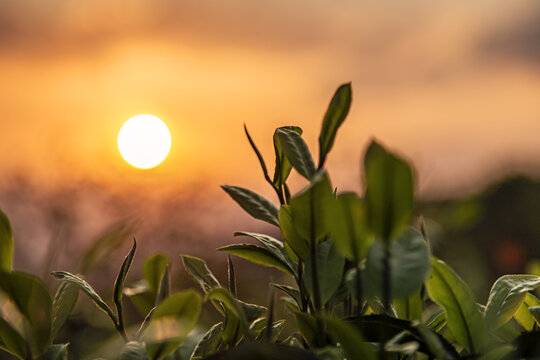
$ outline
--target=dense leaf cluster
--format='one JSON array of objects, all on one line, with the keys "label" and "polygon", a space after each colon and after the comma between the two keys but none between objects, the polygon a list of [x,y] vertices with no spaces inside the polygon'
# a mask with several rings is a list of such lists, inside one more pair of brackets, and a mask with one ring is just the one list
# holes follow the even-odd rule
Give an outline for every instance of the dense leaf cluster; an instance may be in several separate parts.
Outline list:
[{"label": "dense leaf cluster", "polygon": [[[433,256],[422,220],[414,218],[414,173],[406,161],[373,140],[364,156],[365,192],[361,195],[335,190],[324,166],[339,128],[347,116],[351,101],[351,85],[345,84],[337,90],[324,117],[319,138],[319,159],[315,162],[298,126],[279,127],[274,133],[275,171],[271,178],[265,162],[246,127],[246,135],[260,163],[264,177],[277,195],[278,205],[249,189],[227,185],[222,188],[252,217],[276,226],[281,234],[280,240],[265,234],[238,232],[234,236],[248,238],[252,241],[219,248],[228,255],[228,286],[222,286],[203,259],[185,255],[181,257],[186,271],[200,287],[201,293],[192,290],[170,293],[169,258],[155,254],[144,261],[143,280],[129,288],[123,286],[135,253],[136,241],[122,264],[113,288],[113,308],[79,275],[63,271],[52,273],[61,282],[53,299],[44,283],[35,276],[11,270],[13,238],[8,219],[0,213],[0,348],[22,359],[67,359],[68,344],[55,344],[54,340],[73,308],[81,291],[109,316],[124,342],[111,351],[109,358],[126,359],[267,359],[276,360],[299,359],[446,359],[476,358],[489,360],[538,357],[539,345],[540,300],[531,293],[540,285],[540,278],[532,275],[506,275],[495,281],[486,305],[477,303],[470,289],[448,265]],[[241,257],[259,265],[276,268],[283,273],[284,284],[270,283],[271,297],[267,307],[246,303],[237,298],[235,271],[231,255]],[[194,331],[204,302],[212,304],[223,318],[202,334]],[[125,326],[123,294],[146,316],[136,328]],[[307,180],[306,188],[292,195],[286,182],[293,168]],[[275,291],[280,291],[290,315],[287,319],[276,319]],[[293,331],[285,331],[285,322],[293,322]]]}]

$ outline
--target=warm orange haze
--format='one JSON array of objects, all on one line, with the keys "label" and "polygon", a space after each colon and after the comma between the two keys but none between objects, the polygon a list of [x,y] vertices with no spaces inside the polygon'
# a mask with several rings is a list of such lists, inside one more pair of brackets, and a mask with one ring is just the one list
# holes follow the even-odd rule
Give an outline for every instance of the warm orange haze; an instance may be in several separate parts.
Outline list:
[{"label": "warm orange haze", "polygon": [[[360,158],[370,138],[375,137],[416,164],[420,196],[435,197],[475,190],[509,171],[524,171],[533,175],[540,173],[540,8],[537,0],[445,1],[280,1],[126,1],[82,0],[73,2],[0,0],[0,206],[12,220],[15,234],[19,239],[15,255],[15,267],[46,273],[49,266],[76,262],[74,256],[107,226],[136,223],[128,232],[140,239],[141,253],[166,250],[201,254],[217,247],[210,241],[226,244],[235,229],[257,231],[266,225],[253,223],[219,189],[220,183],[243,185],[276,200],[260,178],[260,171],[241,127],[245,123],[271,167],[273,152],[271,136],[277,126],[299,124],[311,150],[315,151],[320,122],[333,91],[344,82],[352,81],[353,105],[327,164],[339,189],[361,189]],[[152,114],[165,121],[170,133],[171,145],[156,162],[129,165],[118,151],[119,131],[125,121],[138,114]],[[51,246],[58,250],[50,265],[43,262]],[[31,248],[33,256],[25,259],[23,254]],[[351,159],[358,159],[358,167],[350,167]]]}]

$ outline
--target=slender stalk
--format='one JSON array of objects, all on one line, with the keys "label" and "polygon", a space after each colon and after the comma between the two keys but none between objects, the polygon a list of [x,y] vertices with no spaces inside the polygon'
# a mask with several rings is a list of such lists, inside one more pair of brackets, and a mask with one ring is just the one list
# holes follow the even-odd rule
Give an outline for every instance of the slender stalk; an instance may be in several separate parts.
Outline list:
[{"label": "slender stalk", "polygon": [[135,337],[137,340],[138,341],[150,323],[150,319],[156,308],[156,306],[154,306],[148,313],[144,319],[138,331],[137,332]]},{"label": "slender stalk", "polygon": [[279,199],[280,203],[281,204],[285,204],[285,200],[281,191],[278,187],[275,186],[272,180],[269,176],[267,168],[264,160],[261,154],[250,135],[247,129],[247,127],[244,123],[244,130],[249,142],[257,157],[261,166],[265,179],[272,187],[275,191]]},{"label": "slender stalk", "polygon": [[283,185],[285,196],[286,205],[287,203],[288,205],[290,200],[291,194],[287,184],[285,182]]},{"label": "slender stalk", "polygon": [[354,256],[354,265],[356,272],[355,283],[357,306],[356,313],[356,317],[359,319],[360,314],[361,316],[363,302],[362,281],[362,271],[360,265],[360,263],[357,239],[355,236],[355,231],[354,222],[352,218],[351,214],[348,210],[347,213],[346,220],[349,231],[350,237],[350,241],[352,249]]},{"label": "slender stalk", "polygon": [[303,263],[301,259],[299,259],[298,264],[298,276],[297,283],[300,293],[302,305],[301,303],[301,311],[303,312],[307,312],[308,306],[308,302],[303,281],[304,277],[303,276]]},{"label": "slender stalk", "polygon": [[[386,239],[384,241],[383,274],[383,287],[382,291],[383,301],[383,306],[386,317],[391,313],[390,309],[391,303],[391,281],[390,250],[390,241]],[[388,336],[388,328],[390,324],[387,320],[383,332],[383,341],[381,341],[380,346],[379,358],[382,360],[386,359],[386,355],[384,347],[385,345],[385,340]]]},{"label": "slender stalk", "polygon": [[[310,242],[309,246],[311,265],[312,286],[313,292],[313,302],[315,315],[319,315],[322,309],[321,298],[318,274],[317,247],[315,229],[314,208],[315,210],[314,201],[314,195],[311,193],[310,200]],[[319,346],[325,346],[325,337],[324,324],[321,318],[317,317],[316,321],[317,327],[317,337]]]},{"label": "slender stalk", "polygon": [[352,314],[352,299],[350,295],[346,297],[344,305],[344,317],[350,317]]},{"label": "slender stalk", "polygon": [[274,315],[274,309],[275,291],[275,287],[272,286],[270,290],[270,297],[268,311],[267,319],[267,323],[265,331],[265,337],[266,341],[271,342],[272,338],[273,323]]},{"label": "slender stalk", "polygon": [[274,185],[272,182],[271,184],[275,191],[279,199],[281,205],[284,205],[285,203],[284,195],[283,194],[282,189],[275,186]]},{"label": "slender stalk", "polygon": [[116,321],[113,317],[113,321],[115,324],[116,329],[118,330],[123,339],[125,343],[129,342],[129,338],[128,338],[126,333],[125,330],[124,322],[123,311],[121,304],[115,301],[115,305],[116,303],[117,309],[118,317]]},{"label": "slender stalk", "polygon": [[124,328],[123,323],[115,323],[115,326],[118,331],[122,337],[125,343],[129,342],[129,338],[128,338]]},{"label": "slender stalk", "polygon": [[357,306],[356,313],[356,317],[359,318],[362,313],[363,298],[362,281],[362,272],[358,259],[355,259],[355,264],[356,276],[355,280],[356,294]]},{"label": "slender stalk", "polygon": [[232,296],[236,298],[237,296],[237,286],[236,281],[234,264],[233,263],[230,255],[229,253],[227,258],[228,268],[228,274],[229,290]]},{"label": "slender stalk", "polygon": [[383,304],[384,310],[387,315],[391,313],[390,309],[391,297],[391,280],[390,275],[391,277],[390,254],[390,246],[388,241],[385,241],[384,244],[383,270],[383,287],[382,291],[383,299]]},{"label": "slender stalk", "polygon": [[317,246],[314,241],[310,241],[310,258],[312,264],[311,269],[312,280],[313,296],[313,300],[314,306],[316,311],[318,311],[322,308],[320,290],[318,277],[317,254]]}]

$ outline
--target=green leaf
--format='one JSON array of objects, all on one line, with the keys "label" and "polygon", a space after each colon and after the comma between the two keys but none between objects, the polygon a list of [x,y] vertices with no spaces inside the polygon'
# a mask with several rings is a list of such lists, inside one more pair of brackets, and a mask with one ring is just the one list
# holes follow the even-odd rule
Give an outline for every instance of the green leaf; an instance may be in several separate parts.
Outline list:
[{"label": "green leaf", "polygon": [[427,347],[427,351],[436,359],[447,360],[457,359],[458,355],[453,347],[448,343],[445,344],[444,340],[441,335],[437,334],[436,332],[424,325],[414,321],[411,325],[414,330],[421,336],[423,341]]},{"label": "green leaf", "polygon": [[488,351],[484,354],[482,356],[478,357],[478,360],[494,360],[513,359],[514,357],[512,356],[515,350],[513,346],[509,344],[505,344],[494,348]]},{"label": "green leaf", "polygon": [[120,355],[120,360],[149,360],[144,344],[137,341],[131,341],[125,344]]},{"label": "green leaf", "polygon": [[412,169],[405,161],[387,151],[380,145],[373,141],[367,151],[365,158],[366,196],[369,224],[376,236],[388,241],[400,232],[401,228],[408,224],[413,212],[413,200],[414,190]]},{"label": "green leaf", "polygon": [[423,303],[420,288],[407,298],[394,300],[394,306],[399,318],[409,320],[416,320],[420,321],[422,316],[423,307]]},{"label": "green leaf", "polygon": [[[327,302],[340,286],[343,273],[343,269],[345,264],[345,258],[339,253],[331,240],[327,240],[318,244],[317,256],[318,274],[318,279],[320,291],[321,301],[323,304]],[[314,293],[312,275],[312,265],[311,258],[308,258],[305,265],[305,275],[304,282],[308,292],[313,299]]]},{"label": "green leaf", "polygon": [[[278,320],[272,323],[274,324],[271,327],[270,331],[270,335],[269,339],[268,337],[264,338],[268,342],[272,343],[276,342],[284,327],[286,321],[284,320]],[[264,335],[268,336],[267,322],[265,318],[261,318],[265,320],[264,322],[265,326],[257,337],[257,341],[263,340]]]},{"label": "green leaf", "polygon": [[318,344],[317,325],[317,319],[311,315],[304,312],[296,311],[295,310],[294,314],[296,321],[298,330],[299,330],[302,336],[310,348],[315,348],[324,344]]},{"label": "green leaf", "polygon": [[133,239],[133,244],[128,254],[123,262],[120,270],[115,281],[113,293],[113,300],[116,306],[117,313],[118,319],[118,323],[122,329],[124,328],[123,309],[122,300],[123,294],[123,290],[124,282],[132,262],[136,248],[136,241],[137,240]]},{"label": "green leaf", "polygon": [[263,317],[261,317],[252,322],[250,326],[250,330],[255,336],[259,336],[261,333],[263,329],[265,329],[267,321],[267,318]]},{"label": "green leaf", "polygon": [[335,245],[341,252],[345,256],[352,261],[362,259],[366,254],[373,240],[367,225],[367,216],[365,203],[354,193],[345,193],[338,196],[336,210],[333,222],[332,232]]},{"label": "green leaf", "polygon": [[281,290],[287,294],[292,298],[293,298],[296,303],[298,306],[298,308],[300,308],[302,304],[300,292],[299,290],[287,285],[273,284],[271,284],[275,287]]},{"label": "green leaf", "polygon": [[316,349],[314,349],[315,354],[317,355],[318,359],[323,360],[341,360],[346,359],[346,356],[343,349],[340,347],[327,346],[322,348]]},{"label": "green leaf", "polygon": [[529,307],[528,309],[533,316],[537,323],[540,324],[540,306],[535,306],[533,307]]},{"label": "green leaf", "polygon": [[68,282],[62,282],[59,287],[54,297],[52,309],[52,330],[51,339],[54,339],[71,313],[77,301],[79,293],[79,288],[75,284]]},{"label": "green leaf", "polygon": [[199,284],[205,294],[214,288],[221,286],[218,281],[213,274],[208,268],[205,261],[199,258],[186,255],[182,255],[182,258],[184,266],[189,275],[193,278],[193,280]]},{"label": "green leaf", "polygon": [[225,322],[224,329],[222,333],[222,337],[223,343],[226,347],[231,347],[236,346],[240,339],[242,334],[242,331],[240,327],[240,321],[238,317],[229,309],[226,306],[224,311],[225,315]]},{"label": "green leaf", "polygon": [[[9,309],[5,307],[5,301],[11,301],[0,296],[1,301],[0,320],[0,349],[10,353],[22,359],[27,358],[27,346],[25,341],[21,334],[9,323],[17,322],[21,325],[23,321],[22,314],[19,313],[17,309]],[[11,302],[10,306],[15,306]],[[20,332],[23,332],[22,328]]]},{"label": "green leaf", "polygon": [[247,244],[236,244],[218,248],[217,250],[221,251],[238,256],[257,264],[269,267],[273,267],[288,274],[293,275],[293,272],[288,268],[287,264],[282,263],[280,259],[278,258],[271,252],[265,248],[259,247],[255,245]]},{"label": "green leaf", "polygon": [[529,293],[527,293],[525,298],[523,302],[518,309],[513,315],[517,322],[527,331],[532,331],[535,324],[535,320],[533,316],[529,310],[529,307],[533,307],[540,306],[540,300],[533,295]]},{"label": "green leaf", "polygon": [[[392,317],[398,318],[397,312],[391,303],[390,309],[385,309],[384,305],[381,299],[377,297],[373,298],[369,298],[365,301],[369,307],[373,312],[375,314],[383,316],[387,314]],[[354,278],[356,275],[356,269],[351,269],[346,275],[346,280],[349,285],[349,288],[354,296],[356,296],[356,290],[353,285]]]},{"label": "green leaf", "polygon": [[220,322],[212,326],[204,335],[199,341],[196,346],[191,356],[191,360],[197,360],[201,359],[205,356],[215,353],[218,350],[221,339],[221,335],[223,331],[223,323]]},{"label": "green leaf", "polygon": [[170,296],[170,284],[169,269],[168,265],[167,265],[164,272],[163,272],[157,294],[155,302],[155,306],[157,306],[164,300],[168,297]]},{"label": "green leaf", "polygon": [[4,271],[7,272],[11,271],[12,262],[14,247],[14,241],[11,226],[9,220],[5,214],[0,210],[0,271]]},{"label": "green leaf", "polygon": [[297,274],[296,265],[291,259],[287,253],[284,247],[282,242],[272,237],[267,235],[254,233],[244,232],[235,232],[233,236],[247,236],[252,238],[256,240],[275,256],[282,264],[288,268],[289,272],[296,276]]},{"label": "green leaf", "polygon": [[280,227],[281,231],[284,241],[284,249],[288,251],[288,255],[292,258],[296,257],[305,260],[308,256],[309,246],[307,240],[301,237],[298,233],[294,223],[293,222],[292,214],[290,206],[286,205],[282,205],[279,211],[279,215]]},{"label": "green leaf", "polygon": [[219,301],[224,304],[227,309],[239,319],[239,323],[245,333],[249,330],[249,324],[245,313],[238,300],[232,297],[229,292],[225,289],[221,287],[216,287],[206,294],[205,301],[210,299]]},{"label": "green leaf", "polygon": [[143,276],[147,283],[150,290],[156,295],[157,295],[161,280],[165,271],[166,267],[170,266],[170,262],[168,258],[164,255],[160,254],[153,254],[146,258],[143,264]]},{"label": "green leaf", "polygon": [[[0,273],[0,289],[16,306],[18,310],[24,317],[27,321],[23,321],[22,327],[23,331],[19,332],[30,345],[31,350],[34,357],[44,353],[50,342],[52,325],[51,320],[52,300],[47,288],[40,279],[32,275],[20,272],[12,272],[10,273]],[[9,314],[3,313],[4,320],[9,319]],[[29,324],[30,329],[24,324]]]},{"label": "green leaf", "polygon": [[445,327],[447,323],[446,318],[446,314],[443,309],[438,308],[437,310],[433,312],[429,318],[425,321],[426,326],[434,331],[439,332],[441,332],[444,327]]},{"label": "green leaf", "polygon": [[[161,254],[154,254],[149,256],[144,260],[143,267],[143,279],[139,281],[130,287],[124,289],[124,295],[128,296],[135,305],[143,317],[156,305],[160,298],[159,292],[162,281],[169,281],[164,277],[166,270],[170,265],[169,259],[165,256]],[[161,293],[161,295],[167,295],[169,294]],[[163,288],[163,292],[168,289]]]},{"label": "green leaf", "polygon": [[333,145],[337,131],[347,116],[351,102],[351,87],[349,82],[340,86],[335,93],[330,103],[323,120],[322,127],[319,138],[319,169],[323,167],[327,155],[330,151]]},{"label": "green leaf", "polygon": [[155,300],[156,296],[149,288],[146,280],[141,280],[136,282],[133,286],[124,288],[124,295],[130,298],[140,313],[143,316],[149,312],[153,308],[155,304]]},{"label": "green leaf", "polygon": [[264,315],[267,311],[266,307],[254,304],[247,303],[237,299],[235,299],[244,313],[248,323],[250,323]]},{"label": "green leaf", "polygon": [[287,126],[278,128],[274,133],[273,138],[276,162],[273,180],[273,184],[276,188],[280,188],[284,184],[285,184],[288,177],[292,168],[292,165],[287,157],[284,152],[279,140],[278,133],[278,129],[283,129],[289,131],[293,131],[302,136],[302,128],[295,126]]},{"label": "green leaf", "polygon": [[201,297],[193,290],[175,293],[163,301],[155,310],[151,316],[149,325],[141,340],[147,343],[147,353],[151,359],[160,359],[176,349],[180,345],[197,323],[201,308]]},{"label": "green leaf", "polygon": [[39,360],[67,360],[68,358],[68,347],[69,343],[65,343],[67,344],[55,344],[50,346],[44,354],[40,357],[39,356]]},{"label": "green leaf", "polygon": [[317,171],[315,164],[307,145],[299,134],[294,130],[283,128],[278,128],[276,131],[277,136],[282,149],[288,159],[296,170],[307,179],[311,180]]},{"label": "green leaf", "polygon": [[206,299],[217,300],[224,307],[226,320],[224,329],[222,335],[223,340],[227,345],[235,346],[242,336],[245,336],[249,339],[253,339],[253,334],[251,333],[249,324],[262,316],[266,312],[266,308],[256,305],[246,303],[236,299],[224,288],[216,288],[206,295]]},{"label": "green leaf", "polygon": [[434,331],[441,332],[442,330],[446,325],[446,314],[443,309],[439,308],[438,308],[430,314],[430,317],[426,320],[424,322],[428,328],[429,328]]},{"label": "green leaf", "polygon": [[418,323],[396,318],[392,316],[384,315],[368,315],[355,318],[349,318],[350,323],[354,325],[367,342],[380,342],[394,341],[400,337],[402,342],[414,341],[420,344],[419,351],[423,352],[438,359],[457,359],[459,356],[454,347],[438,333]]},{"label": "green leaf", "polygon": [[487,335],[487,331],[482,314],[477,305],[471,290],[459,276],[447,265],[441,260],[433,259],[431,275],[426,282],[426,288],[431,299],[442,307],[446,313],[447,325],[454,336],[459,343],[468,349],[471,354],[478,354],[484,352],[488,346]]},{"label": "green leaf", "polygon": [[[430,259],[427,244],[419,233],[410,227],[400,237],[390,245],[391,256],[390,260],[391,282],[391,294],[394,299],[407,299],[420,288],[424,280],[428,275],[430,267]],[[381,296],[382,292],[381,286],[382,282],[384,250],[384,244],[380,241],[375,241],[372,245],[367,255],[365,270],[362,275],[364,279],[365,293],[369,296]]]},{"label": "green leaf", "polygon": [[517,311],[524,300],[528,292],[533,290],[540,285],[540,277],[532,275],[504,275],[497,280],[492,287],[484,313],[484,317],[487,328],[493,331],[505,323],[512,318],[513,314]]},{"label": "green leaf", "polygon": [[81,290],[89,296],[91,300],[95,303],[97,307],[103,311],[112,319],[114,324],[118,324],[118,320],[116,316],[108,306],[95,291],[86,281],[79,277],[68,272],[62,271],[51,272],[56,279],[69,282],[77,286]]},{"label": "green leaf", "polygon": [[368,347],[359,331],[351,324],[339,319],[327,316],[326,315],[323,319],[329,334],[332,338],[342,346],[350,359],[375,359],[374,353]]},{"label": "green leaf", "polygon": [[222,189],[248,213],[255,218],[269,223],[279,227],[278,213],[278,209],[274,204],[264,197],[248,189],[227,185],[221,185]]},{"label": "green leaf", "polygon": [[290,359],[299,360],[319,360],[313,353],[296,348],[277,344],[271,344],[264,342],[248,342],[228,350],[217,353],[205,358],[205,360],[231,360],[246,359],[269,360],[286,360]]},{"label": "green leaf", "polygon": [[313,240],[319,242],[333,229],[332,221],[335,213],[336,201],[327,174],[322,171],[314,178],[309,186],[301,192],[290,199],[290,207],[293,224],[297,232],[302,238],[308,242]]}]

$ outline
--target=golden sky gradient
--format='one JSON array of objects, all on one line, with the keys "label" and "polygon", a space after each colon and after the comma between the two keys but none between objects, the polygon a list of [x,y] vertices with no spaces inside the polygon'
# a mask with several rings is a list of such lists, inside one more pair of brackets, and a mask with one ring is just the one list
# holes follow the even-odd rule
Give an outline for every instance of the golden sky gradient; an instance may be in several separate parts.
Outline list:
[{"label": "golden sky gradient", "polygon": [[332,93],[340,83],[352,81],[354,94],[352,112],[340,134],[329,164],[345,187],[353,187],[359,172],[357,161],[371,136],[410,157],[418,168],[422,187],[428,190],[469,184],[471,173],[490,171],[502,162],[536,155],[540,149],[540,66],[538,2],[532,1],[382,1],[302,2],[278,1],[191,2],[165,1],[17,1],[1,0],[0,5],[0,111],[2,115],[0,153],[3,172],[18,171],[56,182],[73,176],[106,182],[140,176],[119,157],[115,141],[119,128],[126,119],[138,113],[151,113],[163,117],[173,132],[173,152],[156,173],[167,181],[186,183],[211,178],[211,182],[247,182],[259,175],[241,128],[246,123],[271,164],[271,133],[279,125],[298,124],[305,129],[306,138],[314,153],[320,122]]},{"label": "golden sky gradient", "polygon": [[[540,174],[540,7],[537,0],[434,1],[430,0],[304,1],[222,1],[130,0],[24,1],[0,0],[0,168],[4,183],[13,177],[24,178],[46,189],[87,182],[127,192],[145,192],[148,198],[172,188],[187,195],[199,186],[221,200],[227,200],[217,185],[225,183],[245,186],[271,196],[241,128],[246,123],[271,168],[273,164],[272,133],[277,126],[299,124],[304,130],[305,138],[316,157],[320,122],[333,92],[342,83],[352,81],[353,103],[349,117],[341,129],[328,163],[336,187],[360,190],[360,158],[369,140],[374,137],[411,159],[418,170],[420,194],[435,195],[470,189],[487,182],[505,166]],[[146,172],[131,167],[122,160],[116,146],[116,136],[124,120],[144,112],[161,117],[172,131],[172,152],[161,166]]]}]

